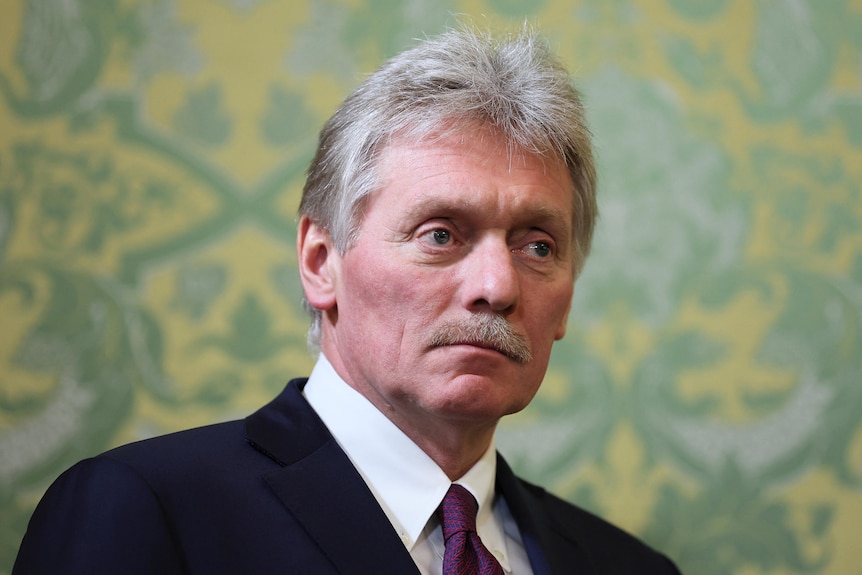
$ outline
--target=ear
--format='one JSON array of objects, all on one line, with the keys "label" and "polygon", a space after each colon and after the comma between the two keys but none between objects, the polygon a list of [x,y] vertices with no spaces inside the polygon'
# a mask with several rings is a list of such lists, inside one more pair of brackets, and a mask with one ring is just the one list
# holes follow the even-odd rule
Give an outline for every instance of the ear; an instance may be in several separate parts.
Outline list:
[{"label": "ear", "polygon": [[297,242],[298,263],[301,280],[306,298],[309,304],[318,310],[326,310],[336,307],[336,293],[335,289],[339,256],[333,245],[329,233],[303,214],[300,219],[298,227]]}]

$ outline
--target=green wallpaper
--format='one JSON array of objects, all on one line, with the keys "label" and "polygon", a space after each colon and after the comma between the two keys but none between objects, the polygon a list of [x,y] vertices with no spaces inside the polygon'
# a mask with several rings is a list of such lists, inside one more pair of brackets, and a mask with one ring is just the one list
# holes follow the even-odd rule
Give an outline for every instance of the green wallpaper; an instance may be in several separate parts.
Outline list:
[{"label": "green wallpaper", "polygon": [[602,214],[593,255],[577,288],[569,335],[557,346],[543,389],[531,408],[502,425],[500,445],[518,471],[616,522],[669,553],[689,575],[862,574],[862,2],[855,0],[3,0],[0,21],[0,573],[8,572],[31,510],[49,482],[74,461],[118,444],[212,421],[243,416],[274,395],[287,379],[309,372],[294,251],[295,209],[318,129],[350,89],[387,57],[465,16],[493,28],[535,22],[579,79],[597,140]]}]

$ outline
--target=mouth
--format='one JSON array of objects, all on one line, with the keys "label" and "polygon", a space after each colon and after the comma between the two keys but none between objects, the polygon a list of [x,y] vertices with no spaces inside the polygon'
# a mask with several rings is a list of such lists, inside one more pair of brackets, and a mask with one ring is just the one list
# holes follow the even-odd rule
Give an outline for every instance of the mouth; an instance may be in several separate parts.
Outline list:
[{"label": "mouth", "polygon": [[470,346],[475,348],[486,349],[501,354],[518,363],[525,364],[532,360],[532,356],[526,338],[515,330],[506,318],[500,315],[488,314],[482,314],[446,323],[438,327],[431,336],[430,347],[455,346]]},{"label": "mouth", "polygon": [[465,346],[478,348],[496,352],[509,358],[514,359],[511,353],[507,352],[507,350],[501,347],[485,341],[467,340],[462,341],[455,341],[444,345],[453,346]]},{"label": "mouth", "polygon": [[457,347],[472,348],[478,350],[490,352],[506,357],[508,359],[520,364],[526,364],[531,358],[518,351],[514,351],[482,341],[465,340],[463,341],[454,341],[432,346],[436,348],[453,347]]}]

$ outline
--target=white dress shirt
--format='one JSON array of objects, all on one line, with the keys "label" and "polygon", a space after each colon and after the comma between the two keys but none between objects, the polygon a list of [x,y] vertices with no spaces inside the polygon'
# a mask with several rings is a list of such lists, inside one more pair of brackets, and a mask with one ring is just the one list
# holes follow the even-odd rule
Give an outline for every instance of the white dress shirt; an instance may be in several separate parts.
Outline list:
[{"label": "white dress shirt", "polygon": [[[365,481],[423,575],[441,575],[444,544],[440,523],[435,513],[452,482],[435,462],[363,396],[343,381],[322,353],[304,389],[306,398]],[[532,573],[519,530],[503,498],[495,495],[496,454],[493,439],[491,445],[479,461],[462,477],[455,481],[471,491],[478,503],[477,531],[484,544],[496,557],[506,573],[531,575]]]}]

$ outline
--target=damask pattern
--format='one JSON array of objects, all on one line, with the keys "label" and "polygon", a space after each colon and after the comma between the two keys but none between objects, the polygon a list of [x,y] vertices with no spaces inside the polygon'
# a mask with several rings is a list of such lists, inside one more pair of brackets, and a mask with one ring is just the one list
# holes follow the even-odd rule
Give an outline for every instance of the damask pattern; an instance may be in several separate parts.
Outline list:
[{"label": "damask pattern", "polygon": [[0,573],[8,572],[33,506],[49,483],[72,462],[118,444],[190,426],[243,416],[270,398],[288,379],[310,370],[294,255],[295,209],[318,129],[352,87],[385,58],[462,20],[502,28],[532,22],[547,35],[583,89],[598,148],[601,216],[592,256],[577,284],[568,337],[557,345],[544,386],[531,407],[501,425],[499,446],[518,471],[638,534],[673,557],[687,574],[862,574],[862,271],[862,4],[855,0],[307,0],[17,0],[6,3],[0,27]]}]

